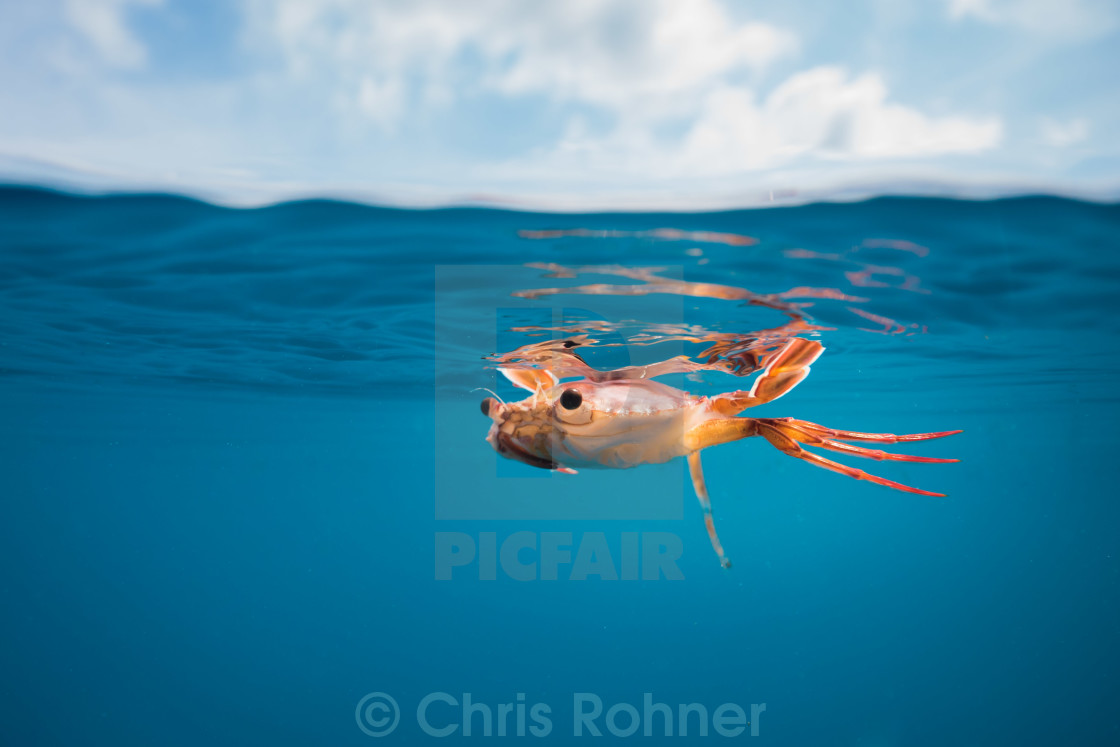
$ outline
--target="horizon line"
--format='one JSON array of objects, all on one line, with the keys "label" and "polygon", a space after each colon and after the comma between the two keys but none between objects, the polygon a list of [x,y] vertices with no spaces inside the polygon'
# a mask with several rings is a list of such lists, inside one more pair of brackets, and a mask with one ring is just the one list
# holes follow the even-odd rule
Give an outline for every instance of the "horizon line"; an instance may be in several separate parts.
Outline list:
[{"label": "horizon line", "polygon": [[[1105,206],[1120,205],[1120,184],[1091,187],[1064,185],[1013,184],[966,180],[900,179],[889,181],[844,184],[799,190],[768,190],[765,195],[754,194],[736,203],[727,197],[698,196],[685,206],[671,207],[665,203],[683,201],[665,196],[644,202],[627,195],[601,196],[590,200],[570,201],[563,205],[548,204],[549,198],[543,195],[515,198],[497,194],[477,193],[415,194],[386,199],[383,190],[371,188],[277,189],[269,196],[244,194],[240,200],[231,190],[186,187],[178,190],[163,184],[84,184],[63,180],[27,180],[0,173],[0,190],[39,192],[80,199],[139,197],[163,197],[194,202],[221,209],[254,210],[308,202],[322,202],[391,210],[411,210],[486,209],[511,212],[559,214],[692,214],[759,210],[829,204],[855,204],[881,199],[924,199],[982,203],[1022,199],[1055,199]],[[598,207],[589,207],[590,202],[600,203]]]}]

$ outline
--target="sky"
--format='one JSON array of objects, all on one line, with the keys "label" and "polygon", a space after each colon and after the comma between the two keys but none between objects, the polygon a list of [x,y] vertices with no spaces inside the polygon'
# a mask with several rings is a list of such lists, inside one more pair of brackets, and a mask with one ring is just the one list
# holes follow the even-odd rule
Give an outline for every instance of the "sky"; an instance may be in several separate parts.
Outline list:
[{"label": "sky", "polygon": [[0,0],[0,180],[88,191],[169,191],[242,206],[315,195],[403,205],[478,203],[561,210],[718,208],[885,193],[952,194],[981,197],[1037,191],[1113,200],[1120,196],[1120,3],[1110,0],[883,0],[752,2],[709,0],[405,0]]}]

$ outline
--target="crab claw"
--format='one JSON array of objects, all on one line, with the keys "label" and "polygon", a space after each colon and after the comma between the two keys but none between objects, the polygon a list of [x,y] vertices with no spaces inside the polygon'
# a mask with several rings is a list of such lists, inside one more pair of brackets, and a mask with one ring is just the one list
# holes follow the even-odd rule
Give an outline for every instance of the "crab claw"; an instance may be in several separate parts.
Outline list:
[{"label": "crab claw", "polygon": [[825,349],[819,341],[800,338],[793,338],[777,353],[768,362],[762,374],[757,378],[749,391],[737,391],[719,395],[712,398],[711,405],[716,412],[726,416],[736,415],[745,409],[774,401],[789,392],[808,376],[811,365]]}]

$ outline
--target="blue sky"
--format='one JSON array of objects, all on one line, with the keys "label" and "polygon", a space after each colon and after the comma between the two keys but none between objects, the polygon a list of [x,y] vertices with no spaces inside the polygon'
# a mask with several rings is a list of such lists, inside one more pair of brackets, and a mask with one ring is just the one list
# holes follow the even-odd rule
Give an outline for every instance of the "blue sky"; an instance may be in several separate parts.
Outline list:
[{"label": "blue sky", "polygon": [[234,205],[321,194],[405,205],[479,201],[558,209],[722,207],[890,191],[996,194],[1041,190],[1110,199],[1120,195],[1120,4],[1106,0],[903,0],[763,3],[710,0],[574,0],[555,2],[389,0],[0,0],[0,179],[90,189],[154,189],[188,193]]}]

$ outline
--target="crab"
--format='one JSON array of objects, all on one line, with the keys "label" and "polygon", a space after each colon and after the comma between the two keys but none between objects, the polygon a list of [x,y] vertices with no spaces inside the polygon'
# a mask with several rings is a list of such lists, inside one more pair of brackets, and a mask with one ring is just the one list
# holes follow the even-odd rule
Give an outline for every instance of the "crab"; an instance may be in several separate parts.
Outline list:
[{"label": "crab", "polygon": [[887,444],[935,439],[957,434],[960,430],[900,435],[837,430],[798,419],[738,417],[743,410],[777,400],[804,380],[825,347],[815,339],[793,338],[770,358],[749,391],[734,391],[713,396],[696,396],[645,377],[646,371],[630,370],[625,378],[601,376],[563,383],[547,368],[499,368],[514,385],[531,393],[519,402],[503,402],[495,396],[483,399],[481,410],[492,422],[486,440],[500,455],[534,467],[572,474],[579,468],[628,468],[686,457],[711,543],[723,567],[731,567],[717,533],[701,463],[701,450],[758,435],[782,452],[828,470],[893,489],[928,496],[944,495],[907,486],[828,459],[803,447],[808,446],[870,459],[928,463],[952,463],[960,460],[896,454],[848,442]]}]

